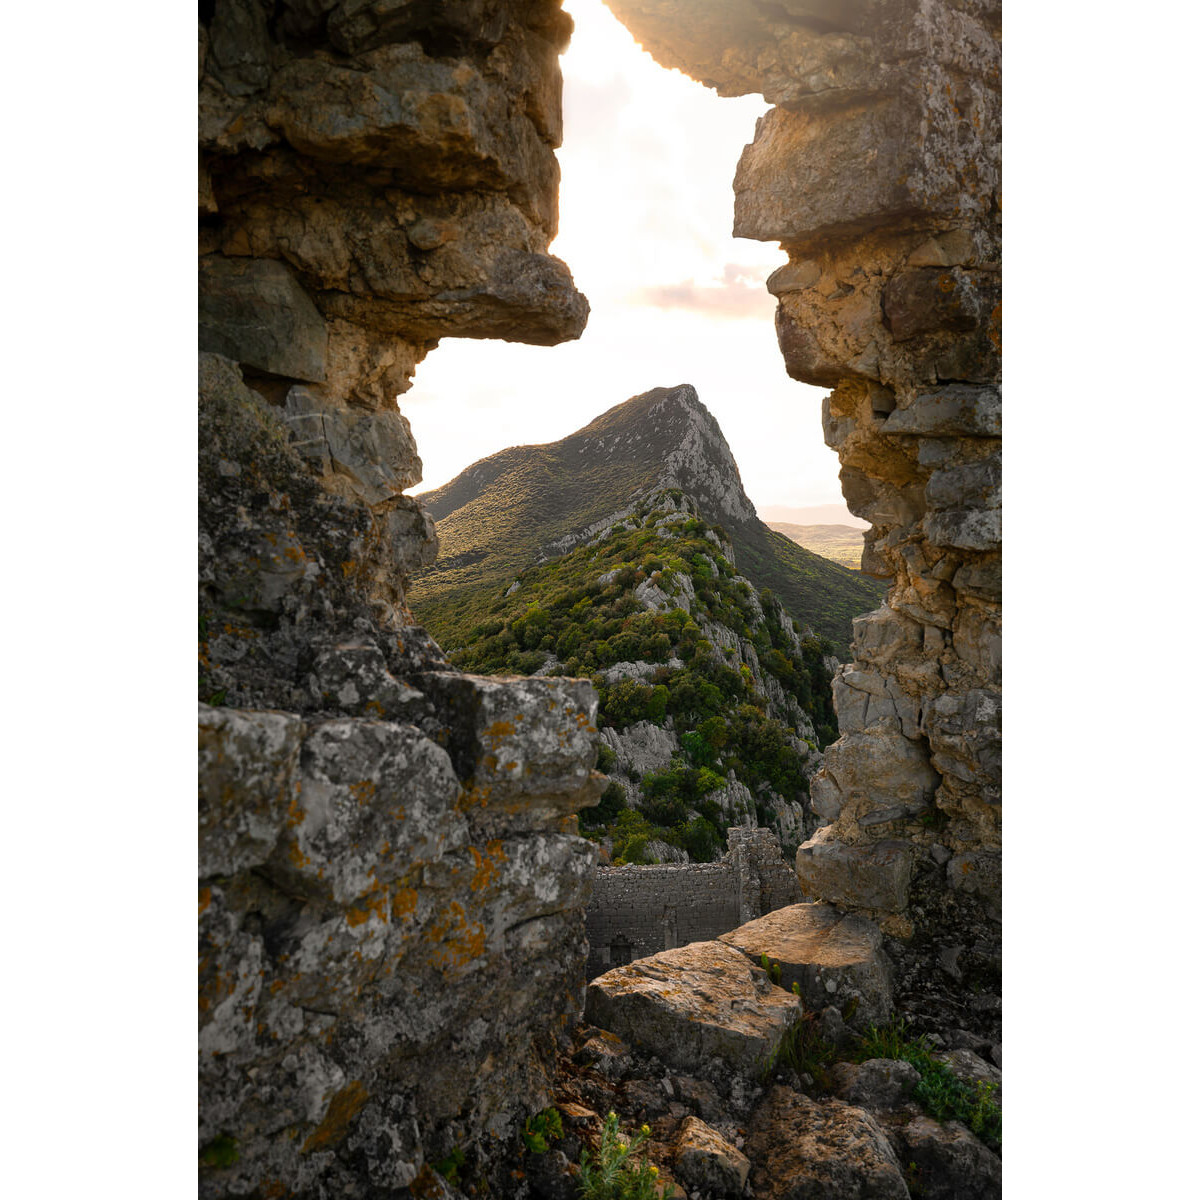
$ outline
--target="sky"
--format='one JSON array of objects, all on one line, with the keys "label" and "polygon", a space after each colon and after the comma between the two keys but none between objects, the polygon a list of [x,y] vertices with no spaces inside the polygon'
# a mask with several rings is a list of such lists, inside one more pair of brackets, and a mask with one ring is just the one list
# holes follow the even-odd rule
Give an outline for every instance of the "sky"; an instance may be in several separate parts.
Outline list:
[{"label": "sky", "polygon": [[777,244],[732,238],[733,178],[739,157],[767,106],[760,95],[725,100],[680,73],[659,67],[599,0],[568,0],[577,30],[563,59],[565,136],[561,150],[560,230],[550,250],[565,261],[592,308],[582,339],[547,349],[492,340],[447,339],[416,369],[415,382],[399,403],[412,426],[425,467],[420,492],[440,486],[478,459],[511,445],[551,442],[570,434],[615,404],[655,387],[691,383],[719,423],[739,465],[745,490],[757,507],[836,505],[830,516],[785,513],[771,519],[854,521],[842,505],[836,454],[823,444],[819,408],[825,391],[788,378],[773,330],[775,301],[765,289],[765,278],[787,259]]}]

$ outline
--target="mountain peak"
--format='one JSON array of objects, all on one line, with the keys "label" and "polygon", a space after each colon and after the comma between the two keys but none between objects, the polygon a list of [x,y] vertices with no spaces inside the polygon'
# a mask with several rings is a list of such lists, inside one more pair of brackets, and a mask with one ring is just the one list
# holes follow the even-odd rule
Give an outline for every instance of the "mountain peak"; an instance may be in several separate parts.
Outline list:
[{"label": "mountain peak", "polygon": [[849,640],[849,618],[876,605],[882,588],[814,556],[762,524],[743,489],[738,466],[718,424],[689,383],[654,388],[610,408],[581,429],[554,443],[511,447],[471,465],[447,485],[418,497],[436,524],[441,548],[437,562],[414,577],[409,598],[420,618],[443,636],[457,637],[455,622],[474,611],[479,588],[507,589],[521,570],[630,525],[640,526],[646,509],[684,510],[723,530],[739,569],[758,586],[770,586],[795,617],[819,630],[843,651]]},{"label": "mountain peak", "polygon": [[683,383],[670,388],[657,387],[614,406],[558,445],[577,456],[589,451],[599,459],[636,461],[654,467],[654,476],[644,491],[677,488],[694,497],[712,521],[737,523],[752,521],[757,516],[753,505],[744,492],[737,464],[717,421],[701,401],[693,384]]}]

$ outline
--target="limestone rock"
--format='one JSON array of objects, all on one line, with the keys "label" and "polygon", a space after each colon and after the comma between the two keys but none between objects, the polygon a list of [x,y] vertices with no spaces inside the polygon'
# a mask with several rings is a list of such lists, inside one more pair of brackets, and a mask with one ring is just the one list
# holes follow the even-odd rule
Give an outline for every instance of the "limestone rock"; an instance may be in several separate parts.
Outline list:
[{"label": "limestone rock", "polygon": [[1002,1075],[1000,1069],[988,1062],[972,1050],[960,1047],[938,1056],[962,1082],[969,1084],[981,1083],[994,1085],[994,1098],[999,1105],[1002,1098]]},{"label": "limestone rock", "polygon": [[601,731],[601,737],[616,753],[621,772],[628,776],[635,774],[639,778],[649,772],[663,770],[669,767],[673,756],[679,752],[679,742],[674,733],[648,721],[637,721],[619,731],[609,726]]},{"label": "limestone rock", "polygon": [[[903,696],[899,706],[889,697],[868,697],[862,701],[863,717],[850,716],[842,738],[826,750],[821,775],[825,782],[813,799],[816,810],[830,819],[851,818],[864,828],[916,815],[929,808],[941,778],[928,763],[927,752],[917,739],[888,731],[904,725],[896,714],[909,715],[910,727],[915,727],[915,713]],[[844,702],[850,689],[840,690],[836,694]],[[875,727],[865,727],[874,714]],[[864,728],[852,732],[856,723]]]},{"label": "limestone rock", "polygon": [[[290,379],[329,380],[334,400],[353,398],[378,406],[405,388],[413,366],[439,336],[493,336],[551,344],[580,334],[589,312],[565,265],[545,252],[557,226],[558,167],[552,150],[561,138],[561,76],[557,62],[571,25],[555,4],[533,10],[511,3],[438,5],[385,4],[285,5],[270,23],[256,0],[223,0],[202,31],[200,123],[203,252],[225,273],[291,270],[323,337],[328,323],[341,344],[369,353],[339,353],[328,376],[311,363],[313,336],[296,323],[296,298],[259,286],[232,297],[228,283],[208,287],[210,339],[201,346]],[[284,362],[263,365],[261,344],[285,347],[277,332],[296,324],[295,352]]]},{"label": "limestone rock", "polygon": [[200,259],[200,349],[220,354],[273,375],[313,381],[325,380],[328,331],[320,312],[284,263],[269,259],[233,259],[212,255]]},{"label": "limestone rock", "polygon": [[957,195],[950,180],[939,186],[927,173],[919,131],[923,108],[916,99],[901,93],[835,116],[775,108],[760,120],[754,142],[745,149],[735,177],[734,236],[791,242],[820,237],[842,227],[880,225],[914,213],[949,214]]},{"label": "limestone rock", "polygon": [[[411,725],[346,717],[304,722],[275,713],[202,709],[202,857],[200,1016],[201,1147],[234,1134],[240,1154],[234,1166],[201,1173],[201,1196],[247,1193],[266,1177],[299,1195],[313,1170],[340,1190],[363,1178],[394,1188],[415,1180],[425,1151],[452,1120],[515,1134],[521,1118],[511,1107],[514,1093],[534,1098],[544,1085],[545,1047],[537,1048],[546,1013],[574,1007],[583,963],[582,913],[595,860],[591,846],[550,826],[515,836],[481,837],[457,809],[461,791],[447,752]],[[258,793],[263,801],[242,813],[228,798]]]},{"label": "limestone rock", "polygon": [[905,1061],[886,1059],[872,1059],[859,1064],[844,1062],[836,1063],[830,1069],[832,1090],[837,1097],[853,1105],[875,1111],[887,1110],[897,1107],[911,1092],[922,1077],[915,1067]]},{"label": "limestone rock", "polygon": [[450,727],[449,750],[459,776],[468,782],[464,805],[472,811],[472,822],[481,830],[499,824],[514,830],[597,802],[604,779],[586,765],[595,753],[597,696],[590,682],[572,679],[508,679],[441,672],[420,677],[421,684]]},{"label": "limestone rock", "polygon": [[906,407],[894,409],[881,426],[881,433],[945,437],[960,436],[999,437],[1001,430],[1001,411],[1000,390],[998,386],[973,386],[962,384],[951,384],[915,395]]},{"label": "limestone rock", "polygon": [[332,404],[316,389],[297,386],[290,389],[286,397],[285,418],[300,453],[326,474],[331,471],[347,481],[353,493],[370,505],[393,497],[421,480],[421,465],[408,422],[395,408],[382,411],[353,410]]},{"label": "limestone rock", "polygon": [[856,1023],[885,1023],[892,1011],[892,969],[878,928],[864,917],[848,916],[825,904],[798,904],[772,912],[720,937],[721,941],[742,951],[755,964],[764,954],[781,968],[780,986],[790,990],[795,982],[808,1009],[820,1009],[832,1003],[843,1009],[853,1000],[856,1004]]},{"label": "limestone rock", "polygon": [[862,845],[849,845],[834,839],[831,827],[824,827],[797,850],[796,869],[803,894],[838,906],[901,913],[906,907],[915,854],[913,847],[907,842],[888,840]]},{"label": "limestone rock", "polygon": [[305,740],[295,792],[271,867],[272,874],[298,892],[329,897],[340,904],[351,904],[391,884],[420,864],[467,843],[468,825],[454,810],[461,790],[446,752],[411,726],[342,717],[309,727]]},{"label": "limestone rock", "polygon": [[302,724],[297,716],[283,713],[243,713],[201,705],[199,728],[199,870],[201,877],[225,875],[265,863],[277,840],[293,797],[293,783],[299,755]]},{"label": "limestone rock", "polygon": [[700,1188],[717,1195],[741,1196],[750,1170],[750,1161],[716,1131],[694,1116],[684,1118],[676,1143],[674,1160],[677,1173],[690,1187]]},{"label": "limestone rock", "polygon": [[814,1200],[818,1197],[909,1199],[901,1166],[880,1125],[868,1113],[834,1099],[820,1104],[785,1087],[772,1087],[753,1115],[745,1150],[754,1165],[750,1180],[755,1196],[767,1200]]},{"label": "limestone rock", "polygon": [[800,1018],[802,1009],[794,996],[773,986],[762,970],[751,965],[743,954],[719,942],[700,942],[654,955],[608,972],[588,984],[585,1018],[681,1070],[692,1070],[714,1056],[745,1070],[770,1061],[786,1031]]},{"label": "limestone rock", "polygon": [[957,1200],[965,1194],[985,1200],[998,1200],[1002,1193],[1002,1170],[1000,1158],[956,1121],[943,1125],[925,1116],[919,1116],[910,1121],[900,1132],[898,1150],[906,1161],[915,1165],[915,1180],[921,1195],[936,1200]]}]

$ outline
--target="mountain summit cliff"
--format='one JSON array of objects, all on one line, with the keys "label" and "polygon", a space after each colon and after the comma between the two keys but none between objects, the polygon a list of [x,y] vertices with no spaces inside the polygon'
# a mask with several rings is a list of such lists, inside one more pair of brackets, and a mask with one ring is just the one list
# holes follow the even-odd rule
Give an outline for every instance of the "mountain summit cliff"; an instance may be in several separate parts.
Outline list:
[{"label": "mountain summit cliff", "polygon": [[743,489],[739,468],[717,422],[689,383],[669,388],[655,388],[611,408],[583,428],[554,443],[509,448],[472,464],[451,482],[418,498],[436,523],[441,549],[437,562],[413,580],[412,603],[419,616],[448,645],[459,644],[473,621],[480,588],[499,588],[499,596],[527,566],[568,552],[633,513],[641,501],[658,492],[689,497],[706,520],[723,528],[735,549],[740,570],[759,587],[770,587],[793,616],[828,640],[840,655],[847,655],[851,618],[878,605],[883,585],[814,555],[766,527]]}]

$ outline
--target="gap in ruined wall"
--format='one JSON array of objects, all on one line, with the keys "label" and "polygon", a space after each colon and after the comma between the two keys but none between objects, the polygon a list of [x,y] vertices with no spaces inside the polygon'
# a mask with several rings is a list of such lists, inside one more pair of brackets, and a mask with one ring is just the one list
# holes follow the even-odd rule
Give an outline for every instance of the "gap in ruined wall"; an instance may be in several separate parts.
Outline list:
[{"label": "gap in ruined wall", "polygon": [[593,309],[582,339],[551,348],[448,339],[421,366],[399,405],[411,423],[425,466],[422,491],[442,486],[471,463],[510,445],[547,442],[568,435],[610,407],[653,387],[691,382],[724,430],[751,498],[759,507],[832,505],[845,514],[836,455],[823,444],[818,417],[823,391],[788,379],[772,327],[776,302],[764,287],[767,275],[786,260],[777,246],[731,237],[734,173],[744,144],[766,105],[760,96],[725,99],[685,76],[657,65],[599,0],[575,0],[565,5],[577,22],[572,44],[563,58],[565,112],[559,234],[549,250],[566,262]]}]

